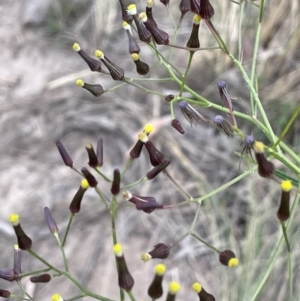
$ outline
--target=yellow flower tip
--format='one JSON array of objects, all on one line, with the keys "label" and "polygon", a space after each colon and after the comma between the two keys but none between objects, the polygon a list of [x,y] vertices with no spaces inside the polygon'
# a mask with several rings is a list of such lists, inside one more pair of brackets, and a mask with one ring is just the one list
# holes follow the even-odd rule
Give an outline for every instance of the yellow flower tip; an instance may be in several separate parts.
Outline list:
[{"label": "yellow flower tip", "polygon": [[259,141],[255,141],[254,146],[254,151],[257,153],[263,153],[264,151],[264,145],[263,143]]},{"label": "yellow flower tip", "polygon": [[164,275],[166,271],[166,266],[163,264],[157,264],[155,267],[155,273],[160,276]]},{"label": "yellow flower tip", "polygon": [[198,25],[199,24],[200,24],[201,19],[200,15],[198,15],[196,14],[193,19],[193,23]]},{"label": "yellow flower tip", "polygon": [[81,79],[77,79],[76,81],[76,85],[80,87],[83,87],[84,85],[84,81]]},{"label": "yellow flower tip", "polygon": [[148,138],[146,133],[144,132],[143,132],[138,135],[138,139],[142,141],[144,143],[148,141]]},{"label": "yellow flower tip", "polygon": [[146,262],[152,259],[152,256],[148,253],[143,253],[141,256],[142,261]]},{"label": "yellow flower tip", "polygon": [[196,282],[192,285],[192,289],[197,293],[201,292],[202,288],[201,284],[197,282]]},{"label": "yellow flower tip", "polygon": [[135,61],[139,60],[139,54],[138,53],[135,53],[131,54],[131,57],[133,61]]},{"label": "yellow flower tip", "polygon": [[145,125],[143,131],[148,135],[152,132],[154,131],[154,126],[151,124],[149,123]]},{"label": "yellow flower tip", "polygon": [[14,244],[14,248],[15,250],[19,249],[19,245],[18,244]]},{"label": "yellow flower tip", "polygon": [[104,59],[104,53],[100,50],[95,50],[95,56],[101,59]]},{"label": "yellow flower tip", "polygon": [[148,0],[147,3],[147,7],[151,8],[152,6],[153,8],[153,0]]},{"label": "yellow flower tip", "polygon": [[169,285],[169,292],[172,294],[176,294],[180,289],[180,284],[178,282],[172,281]]},{"label": "yellow flower tip", "polygon": [[127,8],[127,12],[131,15],[133,15],[137,14],[137,9],[135,4],[130,4]]},{"label": "yellow flower tip", "polygon": [[235,257],[233,258],[231,258],[228,262],[228,266],[231,267],[235,267],[239,265],[239,260]]},{"label": "yellow flower tip", "polygon": [[286,192],[290,192],[288,191],[292,190],[293,187],[291,181],[287,180],[283,180],[285,181],[282,181],[281,186],[282,190]]},{"label": "yellow flower tip", "polygon": [[122,25],[125,30],[130,29],[130,24],[128,24],[125,20],[122,24]]},{"label": "yellow flower tip", "polygon": [[53,295],[51,299],[51,301],[63,301],[63,299],[60,295],[56,293],[56,294]]},{"label": "yellow flower tip", "polygon": [[87,180],[88,179],[83,178],[85,179],[82,179],[81,183],[81,187],[84,189],[88,189],[90,186]]},{"label": "yellow flower tip", "polygon": [[122,195],[125,200],[127,201],[131,199],[132,197],[132,193],[131,195],[130,191],[126,190],[127,191],[124,191]]},{"label": "yellow flower tip", "polygon": [[74,43],[73,46],[73,50],[75,50],[77,52],[81,50],[81,48],[79,44],[78,43]]},{"label": "yellow flower tip", "polygon": [[143,12],[139,14],[139,18],[142,22],[146,22],[147,20],[147,16],[145,12]]},{"label": "yellow flower tip", "polygon": [[19,215],[17,214],[11,214],[9,218],[9,221],[13,224],[11,225],[15,225],[14,226],[19,224]]},{"label": "yellow flower tip", "polygon": [[113,250],[116,256],[118,257],[122,256],[123,252],[122,253],[123,249],[123,248],[121,244],[116,244],[113,246]]}]

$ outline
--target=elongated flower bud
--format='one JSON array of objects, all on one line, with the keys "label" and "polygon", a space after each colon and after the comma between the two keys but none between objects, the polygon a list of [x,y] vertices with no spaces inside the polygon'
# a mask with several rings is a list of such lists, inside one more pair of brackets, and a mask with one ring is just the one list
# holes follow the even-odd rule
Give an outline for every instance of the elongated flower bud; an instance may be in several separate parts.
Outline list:
[{"label": "elongated flower bud", "polygon": [[79,213],[80,211],[81,206],[81,202],[83,198],[83,196],[86,191],[90,186],[86,178],[81,181],[81,184],[72,201],[69,207],[70,210],[72,214]]},{"label": "elongated flower bud", "polygon": [[146,175],[148,179],[148,180],[152,180],[153,179],[167,167],[171,162],[170,160],[166,159],[165,160],[160,163],[160,164],[156,166],[147,173]]},{"label": "elongated flower bud", "polygon": [[140,53],[140,48],[138,44],[132,35],[131,31],[131,27],[128,23],[124,22],[123,23],[123,27],[125,30],[128,37],[129,43],[129,53],[131,54],[136,53]]},{"label": "elongated flower bud", "polygon": [[94,188],[95,187],[96,187],[98,183],[96,179],[88,169],[84,167],[84,168],[81,169],[81,171],[84,176],[88,182],[89,186]]},{"label": "elongated flower bud", "polygon": [[163,243],[158,243],[158,244],[154,246],[154,249],[147,253],[143,253],[141,259],[145,262],[151,259],[156,259],[154,258],[161,259],[165,259],[169,256],[170,250],[170,246]]},{"label": "elongated flower bud", "polygon": [[267,178],[271,176],[274,172],[275,168],[274,164],[266,159],[264,153],[264,145],[262,142],[256,141],[255,140],[254,146],[255,156],[257,161],[258,167],[258,172],[261,177]]},{"label": "elongated flower bud", "polygon": [[232,127],[221,115],[217,115],[214,119],[214,122],[218,129],[228,137],[233,137],[234,135],[234,133]]},{"label": "elongated flower bud", "polygon": [[129,15],[126,9],[126,6],[123,0],[119,0],[120,6],[121,6],[122,16],[122,20],[130,24],[131,24],[133,19],[131,15]]},{"label": "elongated flower bud", "polygon": [[44,213],[46,220],[48,226],[51,233],[54,234],[58,233],[58,228],[55,221],[49,208],[47,207],[44,208]]},{"label": "elongated flower bud", "polygon": [[163,294],[163,290],[162,283],[163,277],[166,271],[166,266],[163,264],[157,264],[155,267],[155,275],[153,280],[148,289],[148,294],[153,300],[156,299],[160,298]]},{"label": "elongated flower bud", "polygon": [[236,257],[235,253],[233,251],[229,250],[223,250],[219,255],[219,260],[221,263],[222,264],[226,266],[233,267],[237,266],[239,264],[239,260]]},{"label": "elongated flower bud", "polygon": [[126,261],[124,256],[123,253],[123,249],[122,245],[118,244],[114,244],[113,250],[115,254],[118,266],[118,281],[120,288],[121,288],[128,292],[131,291],[132,288],[134,284],[134,280],[129,271],[127,267]]},{"label": "elongated flower bud", "polygon": [[76,85],[85,89],[95,96],[96,97],[100,97],[104,92],[104,91],[103,87],[99,84],[90,84],[86,83],[81,79],[77,79],[76,81]]},{"label": "elongated flower bud", "polygon": [[201,124],[202,122],[209,123],[209,120],[203,116],[198,112],[186,101],[181,101],[179,104],[179,106],[184,116],[190,123],[192,126],[194,123],[198,123]]},{"label": "elongated flower bud", "polygon": [[167,33],[160,29],[151,22],[149,22],[147,17],[146,13],[140,13],[139,17],[142,22],[143,22],[145,26],[151,33],[155,41],[158,45],[168,45],[169,43],[169,36]]},{"label": "elongated flower bud", "polygon": [[42,275],[30,277],[30,281],[33,283],[45,283],[50,282],[52,278],[50,274],[44,273],[46,274],[40,274]]},{"label": "elongated flower bud", "polygon": [[120,191],[120,186],[121,176],[120,171],[119,169],[115,169],[114,171],[114,175],[111,189],[111,193],[114,195],[117,195]]},{"label": "elongated flower bud", "polygon": [[188,41],[186,45],[186,47],[191,48],[200,48],[199,35],[199,31],[201,18],[199,15],[195,15],[193,19],[193,25],[192,29],[191,34]]},{"label": "elongated flower bud", "polygon": [[194,14],[200,15],[200,1],[202,0],[190,0],[190,4],[191,10]]},{"label": "elongated flower bud", "polygon": [[201,284],[197,282],[195,282],[192,286],[193,290],[198,294],[199,298],[200,301],[215,301],[215,297],[211,294],[205,291]]},{"label": "elongated flower bud", "polygon": [[191,4],[190,0],[181,0],[180,4],[179,5],[179,9],[181,12],[180,22],[181,22],[184,16],[187,12],[191,10]]},{"label": "elongated flower bud", "polygon": [[152,26],[157,26],[157,24],[155,20],[154,19],[152,11],[153,4],[153,0],[147,0],[146,13],[148,20],[148,22],[152,23]]},{"label": "elongated flower bud", "polygon": [[136,66],[136,70],[138,74],[142,75],[146,75],[149,71],[150,69],[149,65],[143,62],[139,59],[139,54],[137,53],[133,53],[131,56],[132,59]]},{"label": "elongated flower bud", "polygon": [[282,181],[281,185],[282,193],[281,191],[281,196],[280,205],[277,212],[277,216],[280,221],[285,221],[289,218],[290,214],[289,203],[290,205],[290,192],[292,189],[292,185],[291,181],[287,180],[283,181]]},{"label": "elongated flower bud", "polygon": [[13,226],[15,233],[17,237],[19,248],[23,250],[28,250],[31,248],[32,244],[32,240],[26,235],[21,226],[19,220],[19,215],[17,214],[12,214],[9,219],[11,223]]},{"label": "elongated flower bud", "polygon": [[180,289],[180,284],[174,281],[169,284],[169,289],[168,294],[166,300],[167,301],[174,301],[177,293]]},{"label": "elongated flower bud", "polygon": [[21,250],[17,244],[15,244],[14,247],[14,268],[13,268],[16,278],[16,280],[18,280],[22,273],[21,264]]},{"label": "elongated flower bud", "polygon": [[73,45],[73,49],[78,53],[87,64],[89,67],[91,71],[95,71],[100,72],[101,70],[101,63],[100,61],[95,59],[91,57],[84,51],[83,51],[78,43],[74,43]]},{"label": "elongated flower bud", "polygon": [[65,165],[71,168],[73,167],[73,161],[69,154],[63,145],[61,141],[57,139],[55,142],[59,152],[62,158]]},{"label": "elongated flower bud", "polygon": [[200,15],[202,19],[209,20],[214,14],[214,9],[210,3],[209,0],[200,0],[200,6],[199,15]]},{"label": "elongated flower bud", "polygon": [[100,135],[97,140],[97,147],[96,152],[97,154],[98,166],[101,167],[103,166],[103,139]]},{"label": "elongated flower bud", "polygon": [[96,168],[98,165],[98,159],[92,144],[90,143],[89,143],[85,146],[88,156],[89,160],[88,165],[93,168]]},{"label": "elongated flower bud", "polygon": [[104,64],[107,68],[111,75],[114,80],[123,80],[124,78],[124,70],[113,63],[107,58],[101,50],[96,50],[95,52],[95,56],[99,58]]},{"label": "elongated flower bud", "polygon": [[0,278],[10,282],[14,281],[18,279],[18,274],[17,276],[14,270],[15,269],[0,269]]},{"label": "elongated flower bud", "polygon": [[180,120],[174,119],[172,119],[171,123],[172,127],[176,129],[179,133],[184,134],[185,132],[185,131],[181,125],[179,121]]},{"label": "elongated flower bud", "polygon": [[0,297],[5,298],[9,298],[11,294],[10,291],[6,290],[0,289]]}]

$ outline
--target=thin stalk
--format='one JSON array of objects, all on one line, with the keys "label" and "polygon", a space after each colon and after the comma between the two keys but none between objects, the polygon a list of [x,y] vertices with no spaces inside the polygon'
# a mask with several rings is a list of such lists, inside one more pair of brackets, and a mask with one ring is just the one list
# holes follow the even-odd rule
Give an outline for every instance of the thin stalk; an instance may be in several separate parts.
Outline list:
[{"label": "thin stalk", "polygon": [[44,273],[45,273],[51,270],[50,268],[46,268],[44,269],[38,270],[22,274],[21,277],[24,278],[22,277],[27,277],[33,275]]},{"label": "thin stalk", "polygon": [[213,250],[219,254],[222,252],[216,248],[205,241],[195,234],[193,233],[191,233],[191,237],[192,236],[204,244],[208,247]]},{"label": "thin stalk", "polygon": [[188,64],[182,80],[179,94],[179,97],[181,97],[184,89],[185,84],[187,77],[191,64],[194,53],[193,51],[190,51],[189,55]]},{"label": "thin stalk", "polygon": [[132,301],[136,301],[136,300],[132,292],[133,291],[127,291],[127,293],[129,296],[131,300]]},{"label": "thin stalk", "polygon": [[137,181],[127,185],[120,189],[124,190],[137,185],[144,182],[148,180],[148,179],[149,178],[146,177],[142,178]]},{"label": "thin stalk", "polygon": [[96,167],[98,168],[95,168],[96,172],[106,181],[110,183],[113,182],[100,171],[100,167]]},{"label": "thin stalk", "polygon": [[123,171],[121,174],[121,178],[123,178],[124,175],[131,166],[134,160],[131,158],[129,158]]},{"label": "thin stalk", "polygon": [[84,294],[79,294],[81,295],[78,295],[74,297],[64,300],[66,301],[71,301],[86,297],[88,295]]},{"label": "thin stalk", "polygon": [[95,188],[96,193],[98,194],[101,200],[104,204],[107,209],[109,207],[108,202],[108,201],[105,197],[97,185]]},{"label": "thin stalk", "polygon": [[54,235],[60,248],[63,258],[65,268],[66,272],[69,272],[68,263],[68,262],[65,252],[64,247],[63,247],[60,239],[57,232],[55,232]]},{"label": "thin stalk", "polygon": [[287,235],[286,227],[285,226],[284,222],[281,221],[280,223],[281,225],[283,234],[287,248],[287,251],[290,252],[291,252],[289,241]]},{"label": "thin stalk", "polygon": [[20,281],[16,281],[17,283],[17,284],[22,291],[29,299],[29,300],[34,301],[34,300],[27,292],[25,288]]},{"label": "thin stalk", "polygon": [[288,262],[289,278],[289,300],[293,300],[293,273],[292,258],[292,254],[293,253],[289,252],[288,257]]},{"label": "thin stalk", "polygon": [[75,215],[76,214],[73,214],[71,213],[68,224],[66,232],[62,243],[62,247],[63,247],[65,246],[67,237],[72,223],[73,219]]},{"label": "thin stalk", "polygon": [[140,85],[133,83],[130,78],[124,78],[124,80],[123,81],[129,84],[130,85],[131,85],[146,92],[147,93],[149,93],[157,95],[162,96],[164,97],[165,95],[156,91],[148,89]]},{"label": "thin stalk", "polygon": [[242,62],[242,26],[244,19],[244,10],[246,1],[241,0],[239,12],[239,16],[238,31],[238,57]]}]

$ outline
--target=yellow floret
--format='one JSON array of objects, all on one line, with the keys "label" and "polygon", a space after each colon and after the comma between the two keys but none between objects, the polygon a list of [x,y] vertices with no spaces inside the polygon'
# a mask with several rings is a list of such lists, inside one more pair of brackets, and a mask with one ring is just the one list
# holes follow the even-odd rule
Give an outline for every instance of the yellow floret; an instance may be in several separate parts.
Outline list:
[{"label": "yellow floret", "polygon": [[100,50],[96,50],[95,52],[95,56],[101,59],[104,59],[104,53]]},{"label": "yellow floret", "polygon": [[83,87],[84,85],[84,81],[81,79],[77,79],[76,81],[76,85],[80,87]]},{"label": "yellow floret", "polygon": [[63,298],[58,294],[54,294],[51,299],[53,301],[63,301]]},{"label": "yellow floret", "polygon": [[235,267],[239,265],[239,260],[238,259],[234,257],[235,258],[231,258],[228,262],[228,266],[231,267]]},{"label": "yellow floret", "polygon": [[153,130],[154,132],[154,126],[151,124],[149,123],[145,125],[143,130],[148,136]]},{"label": "yellow floret", "polygon": [[73,46],[73,50],[75,50],[77,52],[81,50],[81,48],[79,44],[78,43],[74,43]]},{"label": "yellow floret", "polygon": [[257,153],[263,153],[264,151],[264,145],[263,143],[259,141],[255,141],[254,146],[254,151]]},{"label": "yellow floret", "polygon": [[135,61],[139,60],[139,54],[138,53],[135,53],[131,54],[131,57],[133,61]]},{"label": "yellow floret", "polygon": [[135,15],[137,12],[136,5],[134,4],[130,4],[127,8],[127,12],[131,15]]},{"label": "yellow floret", "polygon": [[123,248],[121,244],[116,244],[113,246],[113,250],[116,256],[118,257],[122,256],[123,252],[122,254]]},{"label": "yellow floret", "polygon": [[163,264],[157,264],[155,267],[155,273],[160,276],[164,275],[166,270],[166,266]]},{"label": "yellow floret", "polygon": [[142,141],[144,143],[148,141],[148,138],[146,133],[144,132],[143,132],[138,135],[138,139]]},{"label": "yellow floret", "polygon": [[153,0],[148,0],[147,3],[147,7],[153,7]]},{"label": "yellow floret", "polygon": [[198,25],[200,23],[201,19],[202,18],[198,15],[195,15],[193,19],[193,23]]},{"label": "yellow floret", "polygon": [[11,214],[9,218],[9,220],[12,224],[13,225],[18,225],[19,223],[19,215],[17,214]]},{"label": "yellow floret", "polygon": [[201,284],[197,282],[196,282],[192,285],[192,289],[197,293],[201,292],[202,288]]},{"label": "yellow floret", "polygon": [[281,186],[282,190],[286,192],[289,192],[292,188],[293,187],[291,181],[287,180],[283,181],[282,180]]},{"label": "yellow floret", "polygon": [[147,17],[146,13],[144,12],[143,12],[139,14],[139,18],[142,22],[146,22],[148,18]]},{"label": "yellow floret", "polygon": [[180,284],[178,282],[172,281],[169,285],[169,292],[172,294],[176,294],[180,289]]},{"label": "yellow floret", "polygon": [[84,189],[88,189],[90,186],[87,180],[86,179],[82,179],[81,183],[81,187]]},{"label": "yellow floret", "polygon": [[130,29],[130,24],[128,24],[125,20],[122,24],[123,28],[126,29]]},{"label": "yellow floret", "polygon": [[141,259],[145,262],[146,262],[152,259],[152,256],[148,253],[144,253],[141,255]]}]

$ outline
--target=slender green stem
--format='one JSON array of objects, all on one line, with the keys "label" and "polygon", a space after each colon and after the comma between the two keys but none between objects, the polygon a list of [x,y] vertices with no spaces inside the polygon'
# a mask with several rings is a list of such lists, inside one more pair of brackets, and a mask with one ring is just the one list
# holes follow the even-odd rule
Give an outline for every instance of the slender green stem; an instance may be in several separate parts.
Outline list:
[{"label": "slender green stem", "polygon": [[127,83],[122,82],[124,83],[122,83],[108,89],[104,90],[104,94],[105,93],[118,89],[118,88],[123,86]]},{"label": "slender green stem", "polygon": [[133,291],[127,291],[127,293],[129,296],[131,300],[132,301],[136,301],[136,300],[132,292]]},{"label": "slender green stem", "polygon": [[291,252],[289,241],[287,235],[286,228],[284,222],[280,222],[282,229],[283,234],[286,244],[288,252]]},{"label": "slender green stem", "polygon": [[98,168],[95,168],[96,172],[106,181],[110,183],[113,181],[107,177],[101,172],[100,167],[96,167]]},{"label": "slender green stem", "polygon": [[162,96],[164,97],[165,95],[159,92],[152,90],[149,89],[137,84],[133,83],[130,78],[124,78],[124,82],[128,83],[128,84],[140,89],[146,92],[147,93],[149,93],[157,95]]},{"label": "slender green stem", "polygon": [[130,157],[127,162],[125,167],[122,173],[121,174],[121,178],[123,178],[123,177],[128,170],[131,166],[134,160],[134,159]]},{"label": "slender green stem", "polygon": [[81,295],[78,295],[68,299],[65,299],[65,301],[71,301],[86,297],[88,295],[84,294],[79,294]]},{"label": "slender green stem", "polygon": [[205,241],[195,234],[193,233],[191,233],[191,237],[192,236],[204,244],[211,249],[220,254],[222,252],[216,248]]},{"label": "slender green stem", "polygon": [[33,275],[45,273],[50,271],[52,269],[48,268],[43,269],[39,270],[38,270],[22,274],[21,278],[22,276],[22,278],[27,277]]},{"label": "slender green stem", "polygon": [[66,232],[62,243],[62,247],[63,247],[65,246],[67,237],[72,223],[73,219],[75,215],[76,214],[71,213],[71,215],[70,215],[68,224]]},{"label": "slender green stem", "polygon": [[17,284],[22,291],[29,299],[29,300],[34,301],[34,300],[28,293],[25,288],[20,281],[16,281],[17,283]]},{"label": "slender green stem", "polygon": [[188,231],[187,233],[183,234],[180,238],[170,245],[170,249],[171,248],[176,245],[180,243],[182,241],[188,236],[189,236],[189,235]]},{"label": "slender green stem", "polygon": [[61,251],[63,258],[65,269],[67,273],[69,270],[68,266],[68,262],[65,252],[64,247],[63,247],[60,239],[57,232],[56,233],[55,231],[54,236],[56,239]]},{"label": "slender green stem", "polygon": [[122,188],[122,190],[124,190],[137,185],[144,182],[148,180],[148,179],[149,178],[146,177],[142,178],[137,181],[127,185]]},{"label": "slender green stem", "polygon": [[95,190],[99,196],[101,200],[104,204],[107,209],[109,207],[108,202],[108,201],[101,191],[97,185],[95,188]]},{"label": "slender green stem", "polygon": [[197,207],[193,221],[189,229],[188,233],[191,234],[193,233],[191,232],[193,232],[197,221],[199,216],[200,208],[200,203],[197,203]]},{"label": "slender green stem", "polygon": [[239,60],[242,60],[242,26],[244,18],[244,14],[245,4],[246,2],[241,0],[239,12],[239,16],[238,31],[238,56]]},{"label": "slender green stem", "polygon": [[184,89],[185,84],[187,77],[191,64],[194,53],[193,51],[190,51],[189,55],[188,64],[182,80],[179,94],[179,97],[181,97]]}]

